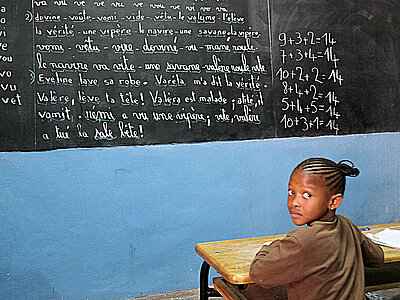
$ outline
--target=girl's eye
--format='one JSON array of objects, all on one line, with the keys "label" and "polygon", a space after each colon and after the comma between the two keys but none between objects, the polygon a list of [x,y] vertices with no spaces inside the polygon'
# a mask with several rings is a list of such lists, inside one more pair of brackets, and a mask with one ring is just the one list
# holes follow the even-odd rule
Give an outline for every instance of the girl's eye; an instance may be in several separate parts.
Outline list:
[{"label": "girl's eye", "polygon": [[311,198],[312,195],[306,192],[304,194],[303,192],[303,197],[307,199]]},{"label": "girl's eye", "polygon": [[294,191],[292,190],[288,190],[288,195],[293,196],[294,195]]}]

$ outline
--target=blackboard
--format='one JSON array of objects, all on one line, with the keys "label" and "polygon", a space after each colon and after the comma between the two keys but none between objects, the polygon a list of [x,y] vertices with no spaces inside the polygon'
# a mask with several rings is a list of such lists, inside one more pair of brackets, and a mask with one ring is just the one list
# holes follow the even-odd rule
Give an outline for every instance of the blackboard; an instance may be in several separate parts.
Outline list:
[{"label": "blackboard", "polygon": [[227,0],[178,0],[158,1],[114,0],[24,0],[12,2],[0,0],[0,151],[26,151],[78,147],[123,146],[273,138],[278,137],[330,135],[399,131],[400,126],[399,110],[400,1],[256,0],[241,1]]}]

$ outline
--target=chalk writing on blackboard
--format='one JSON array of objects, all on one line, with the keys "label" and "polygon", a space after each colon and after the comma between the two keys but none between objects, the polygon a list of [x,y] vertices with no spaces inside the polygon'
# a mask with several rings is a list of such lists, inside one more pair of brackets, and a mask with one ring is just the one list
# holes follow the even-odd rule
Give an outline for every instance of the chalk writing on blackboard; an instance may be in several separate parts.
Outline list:
[{"label": "chalk writing on blackboard", "polygon": [[9,35],[8,30],[7,21],[8,23],[7,11],[7,7],[3,5],[0,8],[0,23],[3,27],[0,31],[0,61],[2,65],[0,72],[1,103],[7,105],[12,105],[22,106],[21,96],[19,93],[19,89],[18,84],[15,83],[14,76],[13,67],[14,57],[10,48],[9,47],[9,43],[7,39],[8,35]]},{"label": "chalk writing on blackboard", "polygon": [[25,11],[32,5],[27,3],[24,4],[1,1],[0,4],[0,117],[0,150],[30,150],[34,149],[34,128],[35,126],[31,88],[29,83],[31,79],[29,70],[32,70],[32,35],[29,29],[30,26],[25,30],[19,27],[21,23],[25,24]]},{"label": "chalk writing on blackboard", "polygon": [[174,142],[207,139],[219,139],[227,134],[234,138],[244,128],[251,136],[252,128],[272,125],[266,112],[267,89],[272,76],[266,51],[256,48],[254,41],[260,39],[267,40],[266,31],[261,32],[249,26],[246,5],[229,3],[232,1],[170,1],[166,3],[147,3],[134,1],[35,1],[31,11],[34,36],[34,100],[36,104],[37,147],[45,147],[55,143],[61,146],[75,143],[79,145],[126,144],[142,144],[155,142]]}]

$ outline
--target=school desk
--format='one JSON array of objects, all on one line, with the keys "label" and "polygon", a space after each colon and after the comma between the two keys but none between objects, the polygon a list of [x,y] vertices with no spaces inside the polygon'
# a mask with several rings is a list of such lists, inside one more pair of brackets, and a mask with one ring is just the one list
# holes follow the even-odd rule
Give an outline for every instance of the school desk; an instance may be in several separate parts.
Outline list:
[{"label": "school desk", "polygon": [[[220,297],[222,295],[227,299],[248,299],[240,296],[240,291],[245,290],[251,285],[250,290],[255,288],[249,274],[250,265],[255,255],[264,243],[278,239],[282,239],[285,235],[270,236],[232,240],[200,243],[195,246],[195,250],[198,255],[202,257],[204,261],[201,267],[200,274],[200,300],[206,300],[210,297]],[[400,249],[385,247],[381,246],[384,252],[385,264],[382,268],[366,268],[366,291],[396,287],[400,287]],[[400,223],[392,223],[388,224],[383,224],[367,226],[361,226],[360,229],[370,229],[366,231],[375,234],[386,228],[396,229],[400,229]],[[210,267],[212,267],[223,277],[214,279],[214,288],[209,287],[208,280]],[[230,293],[235,293],[239,293],[239,297],[229,296]],[[273,293],[280,293],[280,291],[273,291]]]}]

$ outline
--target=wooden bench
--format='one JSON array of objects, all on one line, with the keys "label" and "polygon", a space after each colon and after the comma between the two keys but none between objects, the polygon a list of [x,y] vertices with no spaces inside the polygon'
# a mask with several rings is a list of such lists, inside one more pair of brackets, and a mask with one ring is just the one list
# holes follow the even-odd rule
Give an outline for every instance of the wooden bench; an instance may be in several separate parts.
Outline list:
[{"label": "wooden bench", "polygon": [[[276,297],[286,297],[282,293],[282,289],[265,290],[255,285],[249,275],[249,271],[250,265],[256,253],[265,242],[283,238],[286,235],[271,236],[243,239],[202,243],[197,244],[195,248],[196,252],[204,259],[200,273],[200,300],[206,300],[210,297],[221,296],[221,295],[227,299],[270,299],[282,299]],[[366,291],[370,291],[398,287],[400,287],[400,249],[386,247],[382,247],[385,255],[385,265],[380,268],[366,268]],[[386,228],[400,229],[400,223],[385,224],[368,226],[370,232],[374,234]],[[213,267],[223,277],[213,279],[214,288],[208,287],[209,267]]]},{"label": "wooden bench", "polygon": [[219,292],[221,296],[226,299],[233,300],[283,300],[287,299],[286,287],[282,286],[269,289],[265,289],[255,284],[250,284],[243,286],[238,286],[230,283],[221,277],[213,278],[213,283],[215,290]]}]

